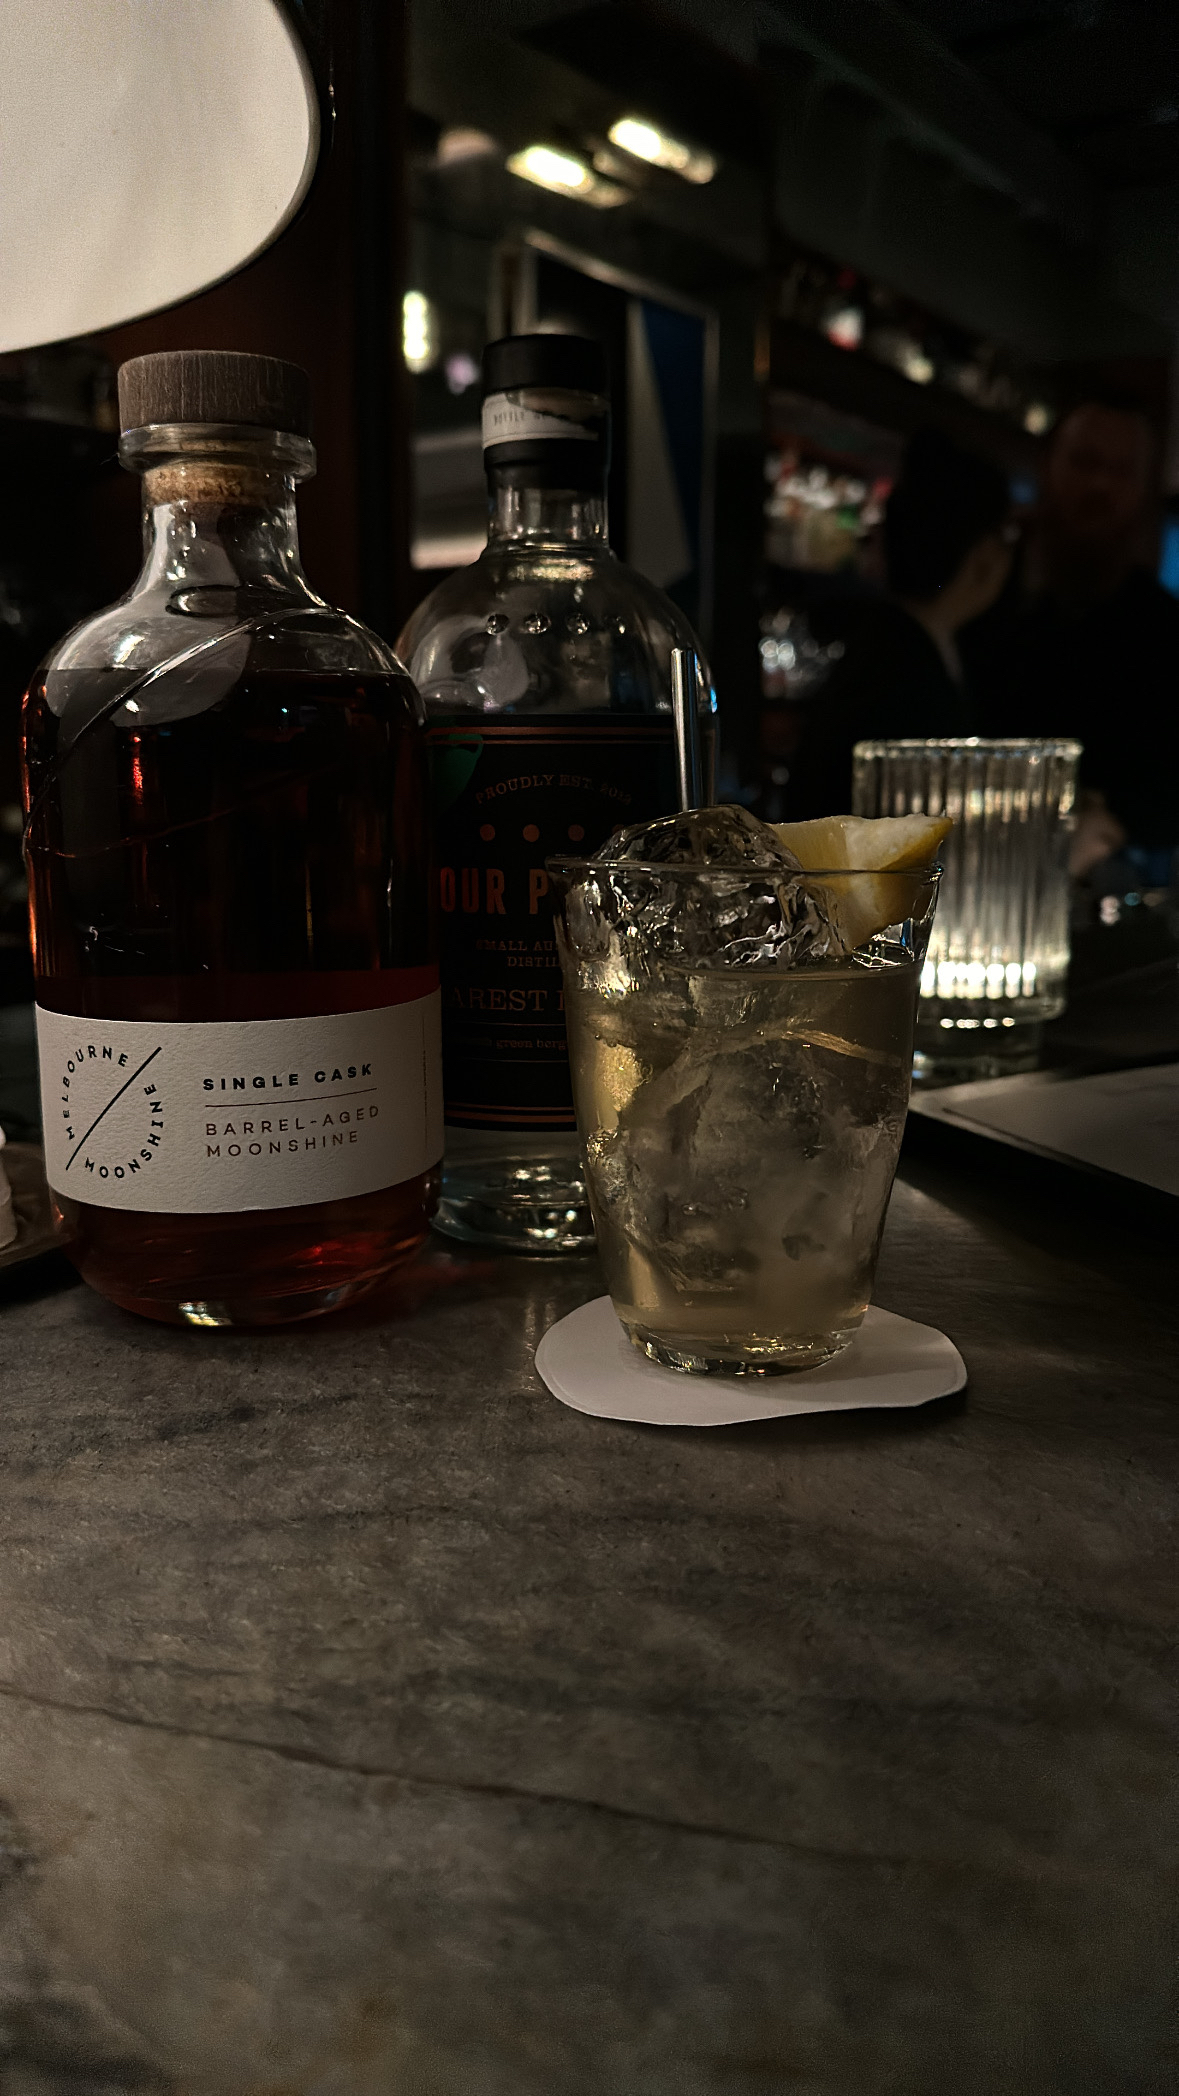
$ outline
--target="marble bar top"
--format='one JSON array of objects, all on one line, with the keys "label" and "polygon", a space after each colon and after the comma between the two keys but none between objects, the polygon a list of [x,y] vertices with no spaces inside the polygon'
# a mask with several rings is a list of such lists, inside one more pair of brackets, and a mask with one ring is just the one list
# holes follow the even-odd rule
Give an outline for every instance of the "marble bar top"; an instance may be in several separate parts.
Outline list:
[{"label": "marble bar top", "polygon": [[6,1277],[0,1296],[0,2086],[7,2095],[438,2096],[1161,2096],[1173,2074],[1167,1862],[1174,1849],[1174,1369],[1179,1321],[1173,1243],[1157,1223],[1111,1222],[1086,1181],[1070,1199],[977,1182],[909,1163],[890,1214],[876,1300],[949,1332],[971,1371],[968,1392],[912,1412],[836,1414],[703,1433],[602,1423],[564,1410],[538,1383],[531,1353],[548,1324],[602,1287],[594,1260],[480,1259],[436,1243],[400,1290],[343,1319],[262,1336],[176,1331],[122,1315],[50,1265]]}]

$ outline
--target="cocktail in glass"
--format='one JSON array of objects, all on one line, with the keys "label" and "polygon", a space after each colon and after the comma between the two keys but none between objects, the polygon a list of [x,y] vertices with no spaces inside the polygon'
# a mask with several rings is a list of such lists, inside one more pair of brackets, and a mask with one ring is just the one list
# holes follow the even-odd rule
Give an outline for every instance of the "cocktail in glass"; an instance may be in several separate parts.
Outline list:
[{"label": "cocktail in glass", "polygon": [[[773,873],[737,866],[554,864],[560,890],[558,926],[574,1094],[598,1242],[612,1301],[634,1344],[658,1362],[688,1371],[759,1374],[813,1367],[849,1344],[867,1308],[907,1107],[918,991],[937,889],[936,866],[892,872]],[[785,898],[800,936],[772,940],[760,936]]]}]

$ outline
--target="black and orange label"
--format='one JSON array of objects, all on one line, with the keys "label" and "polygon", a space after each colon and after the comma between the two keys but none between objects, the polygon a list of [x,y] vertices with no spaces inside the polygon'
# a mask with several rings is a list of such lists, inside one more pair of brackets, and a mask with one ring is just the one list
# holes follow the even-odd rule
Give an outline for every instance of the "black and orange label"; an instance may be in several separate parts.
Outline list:
[{"label": "black and orange label", "polygon": [[441,939],[445,1115],[452,1126],[520,1131],[570,1130],[575,1126],[568,1070],[560,967],[554,934],[546,859],[590,854],[614,829],[670,811],[676,806],[674,754],[670,719],[569,718],[432,726],[430,733],[436,820]]}]

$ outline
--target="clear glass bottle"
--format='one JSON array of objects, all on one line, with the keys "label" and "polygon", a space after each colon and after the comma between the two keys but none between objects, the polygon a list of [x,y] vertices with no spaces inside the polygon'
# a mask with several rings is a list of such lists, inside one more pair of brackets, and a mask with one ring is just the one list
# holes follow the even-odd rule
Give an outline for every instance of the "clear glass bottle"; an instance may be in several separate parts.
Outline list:
[{"label": "clear glass bottle", "polygon": [[305,374],[273,359],[205,352],[138,358],[120,372],[121,460],[145,476],[145,566],[127,597],[70,633],[39,670],[24,703],[26,829],[47,1168],[67,1247],[86,1280],[110,1299],[147,1316],[200,1325],[272,1323],[328,1310],[373,1285],[422,1243],[436,1194],[442,1138],[424,738],[416,693],[390,648],[314,594],[299,564],[294,487],[313,470]]},{"label": "clear glass bottle", "polygon": [[[618,560],[609,547],[605,488],[610,438],[606,362],[600,344],[564,334],[508,337],[485,350],[483,423],[490,515],[487,549],[471,567],[446,579],[417,609],[397,644],[425,703],[430,733],[441,927],[446,1154],[437,1226],[457,1238],[531,1252],[572,1252],[594,1241],[576,1135],[546,857],[595,849],[613,829],[677,807],[670,697],[670,651],[700,648],[686,618],[664,593]],[[701,694],[710,760],[712,696],[701,659]]]}]

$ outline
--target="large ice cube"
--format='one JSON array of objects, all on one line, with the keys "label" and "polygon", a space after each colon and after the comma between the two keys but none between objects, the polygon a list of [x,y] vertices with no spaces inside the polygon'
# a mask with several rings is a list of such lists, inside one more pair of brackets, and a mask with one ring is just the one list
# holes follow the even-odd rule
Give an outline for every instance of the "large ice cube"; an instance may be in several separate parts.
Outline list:
[{"label": "large ice cube", "polygon": [[616,833],[596,856],[593,869],[573,885],[567,908],[569,938],[577,956],[609,963],[621,990],[627,980],[670,965],[698,969],[790,966],[844,952],[819,895],[770,828],[739,807],[718,807],[662,818]]},{"label": "large ice cube", "polygon": [[798,872],[802,863],[779,839],[774,830],[738,805],[720,805],[658,818],[617,831],[599,850],[595,859],[609,863],[675,864],[709,866],[720,865]]},{"label": "large ice cube", "polygon": [[770,1319],[785,1293],[822,1290],[870,1264],[903,1125],[907,1070],[885,1058],[866,1060],[831,1036],[772,1035],[754,1025],[720,1036],[708,1031],[689,1039],[671,1063],[631,1092],[613,1127],[591,1131],[585,1160],[601,1228],[619,1233],[649,1267],[699,1303],[714,1291],[764,1294]]}]

